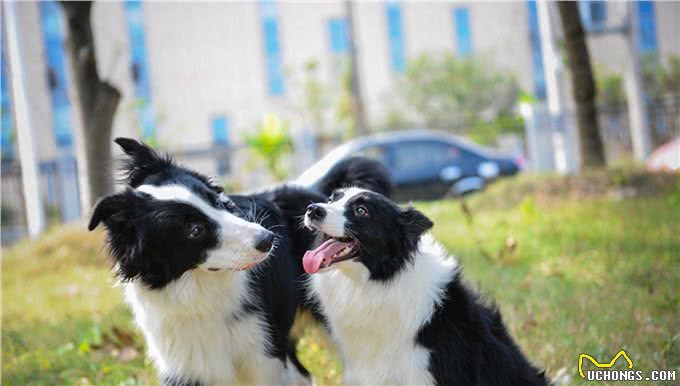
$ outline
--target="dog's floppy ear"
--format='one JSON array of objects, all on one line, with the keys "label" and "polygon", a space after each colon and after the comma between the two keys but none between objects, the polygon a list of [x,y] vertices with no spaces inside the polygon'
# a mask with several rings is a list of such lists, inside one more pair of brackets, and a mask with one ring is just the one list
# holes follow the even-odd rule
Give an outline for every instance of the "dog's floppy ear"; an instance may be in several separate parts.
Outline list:
[{"label": "dog's floppy ear", "polygon": [[107,243],[111,257],[115,263],[116,275],[124,281],[133,279],[141,274],[146,267],[141,254],[143,249],[143,236],[140,232],[140,228],[136,219],[145,211],[148,204],[151,200],[148,195],[128,189],[126,191],[109,195],[100,199],[95,205],[88,227],[91,232],[101,223],[105,225],[108,231]]},{"label": "dog's floppy ear", "polygon": [[117,193],[106,196],[98,200],[94,207],[88,226],[88,230],[92,232],[102,221],[110,230],[129,221],[129,217],[144,199],[132,190],[126,190],[125,192]]},{"label": "dog's floppy ear", "polygon": [[147,175],[155,174],[172,165],[172,161],[169,157],[159,155],[157,152],[147,145],[130,138],[119,137],[114,140],[130,158],[123,166],[123,170],[126,174],[124,182],[133,187],[139,186]]},{"label": "dog's floppy ear", "polygon": [[407,251],[414,251],[417,247],[421,235],[433,226],[433,222],[421,212],[412,207],[407,207],[400,212],[400,221],[404,230],[404,241]]}]

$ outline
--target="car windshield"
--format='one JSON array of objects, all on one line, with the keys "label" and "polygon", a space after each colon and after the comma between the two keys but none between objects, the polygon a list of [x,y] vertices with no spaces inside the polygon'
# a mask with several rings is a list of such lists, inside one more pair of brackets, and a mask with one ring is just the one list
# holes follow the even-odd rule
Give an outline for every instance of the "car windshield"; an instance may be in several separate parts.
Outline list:
[{"label": "car windshield", "polygon": [[393,160],[395,169],[406,171],[420,170],[435,167],[439,167],[453,161],[460,156],[460,151],[457,147],[445,143],[432,140],[422,140],[418,141],[399,143],[394,146],[394,158]]},{"label": "car windshield", "polygon": [[461,137],[455,137],[454,141],[458,142],[458,145],[462,148],[466,149],[479,155],[488,158],[494,158],[502,155],[495,150],[488,148]]}]

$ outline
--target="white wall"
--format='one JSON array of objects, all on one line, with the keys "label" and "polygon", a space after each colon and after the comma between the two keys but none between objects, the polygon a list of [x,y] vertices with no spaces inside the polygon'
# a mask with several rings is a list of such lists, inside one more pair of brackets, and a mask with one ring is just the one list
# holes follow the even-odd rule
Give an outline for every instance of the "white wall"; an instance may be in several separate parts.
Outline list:
[{"label": "white wall", "polygon": [[655,2],[655,13],[657,29],[657,37],[659,45],[659,51],[664,60],[671,55],[680,56],[680,2],[676,1],[668,2]]}]

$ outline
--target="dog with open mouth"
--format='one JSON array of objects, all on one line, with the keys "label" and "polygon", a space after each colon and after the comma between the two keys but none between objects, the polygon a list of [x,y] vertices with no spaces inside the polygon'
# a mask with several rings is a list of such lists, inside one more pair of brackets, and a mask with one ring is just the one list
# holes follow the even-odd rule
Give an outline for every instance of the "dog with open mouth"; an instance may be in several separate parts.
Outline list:
[{"label": "dog with open mouth", "polygon": [[[126,190],[99,199],[94,207],[88,227],[91,231],[102,223],[107,229],[107,243],[116,275],[124,285],[126,299],[147,342],[148,352],[164,384],[169,386],[192,385],[258,384],[267,385],[309,382],[308,373],[297,361],[290,331],[303,296],[301,286],[303,271],[300,258],[312,239],[311,233],[296,226],[308,203],[326,197],[321,191],[331,188],[325,184],[313,187],[281,186],[258,193],[243,195],[227,195],[206,176],[176,164],[169,156],[162,156],[149,147],[132,139],[118,138],[116,142],[129,158],[124,165]],[[386,173],[374,160],[350,159],[329,172],[337,188],[346,184],[361,184],[361,177],[352,170],[372,170],[381,175],[371,177],[370,181],[388,181]]]},{"label": "dog with open mouth", "polygon": [[527,360],[508,332],[497,309],[488,305],[463,282],[461,270],[455,258],[449,256],[427,232],[433,225],[432,221],[413,207],[401,208],[382,194],[354,187],[335,191],[327,202],[310,204],[304,218],[305,225],[317,233],[317,247],[306,252],[303,258],[304,270],[311,275],[307,285],[312,303],[316,304],[331,335],[338,345],[343,359],[346,384],[399,385],[547,385],[544,374]]}]

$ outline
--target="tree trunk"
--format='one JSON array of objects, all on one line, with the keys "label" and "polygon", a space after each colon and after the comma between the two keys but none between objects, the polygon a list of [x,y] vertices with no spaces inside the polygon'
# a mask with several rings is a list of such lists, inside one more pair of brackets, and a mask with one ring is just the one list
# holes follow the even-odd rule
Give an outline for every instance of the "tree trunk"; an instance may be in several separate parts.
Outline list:
[{"label": "tree trunk", "polygon": [[576,106],[577,121],[579,133],[579,144],[581,156],[581,168],[597,167],[605,164],[604,152],[597,119],[596,98],[596,89],[584,32],[579,13],[577,1],[558,1],[557,3],[565,37],[565,44],[573,92],[573,96]]},{"label": "tree trunk", "polygon": [[66,41],[72,80],[77,98],[82,123],[81,128],[80,139],[84,150],[83,159],[79,159],[79,168],[81,173],[86,173],[87,189],[87,194],[80,193],[89,200],[83,206],[89,209],[97,199],[113,191],[113,184],[111,154],[111,134],[113,119],[121,96],[119,91],[107,82],[101,80],[97,71],[97,67],[91,23],[91,2],[65,2],[61,2],[66,21],[67,37]]}]

